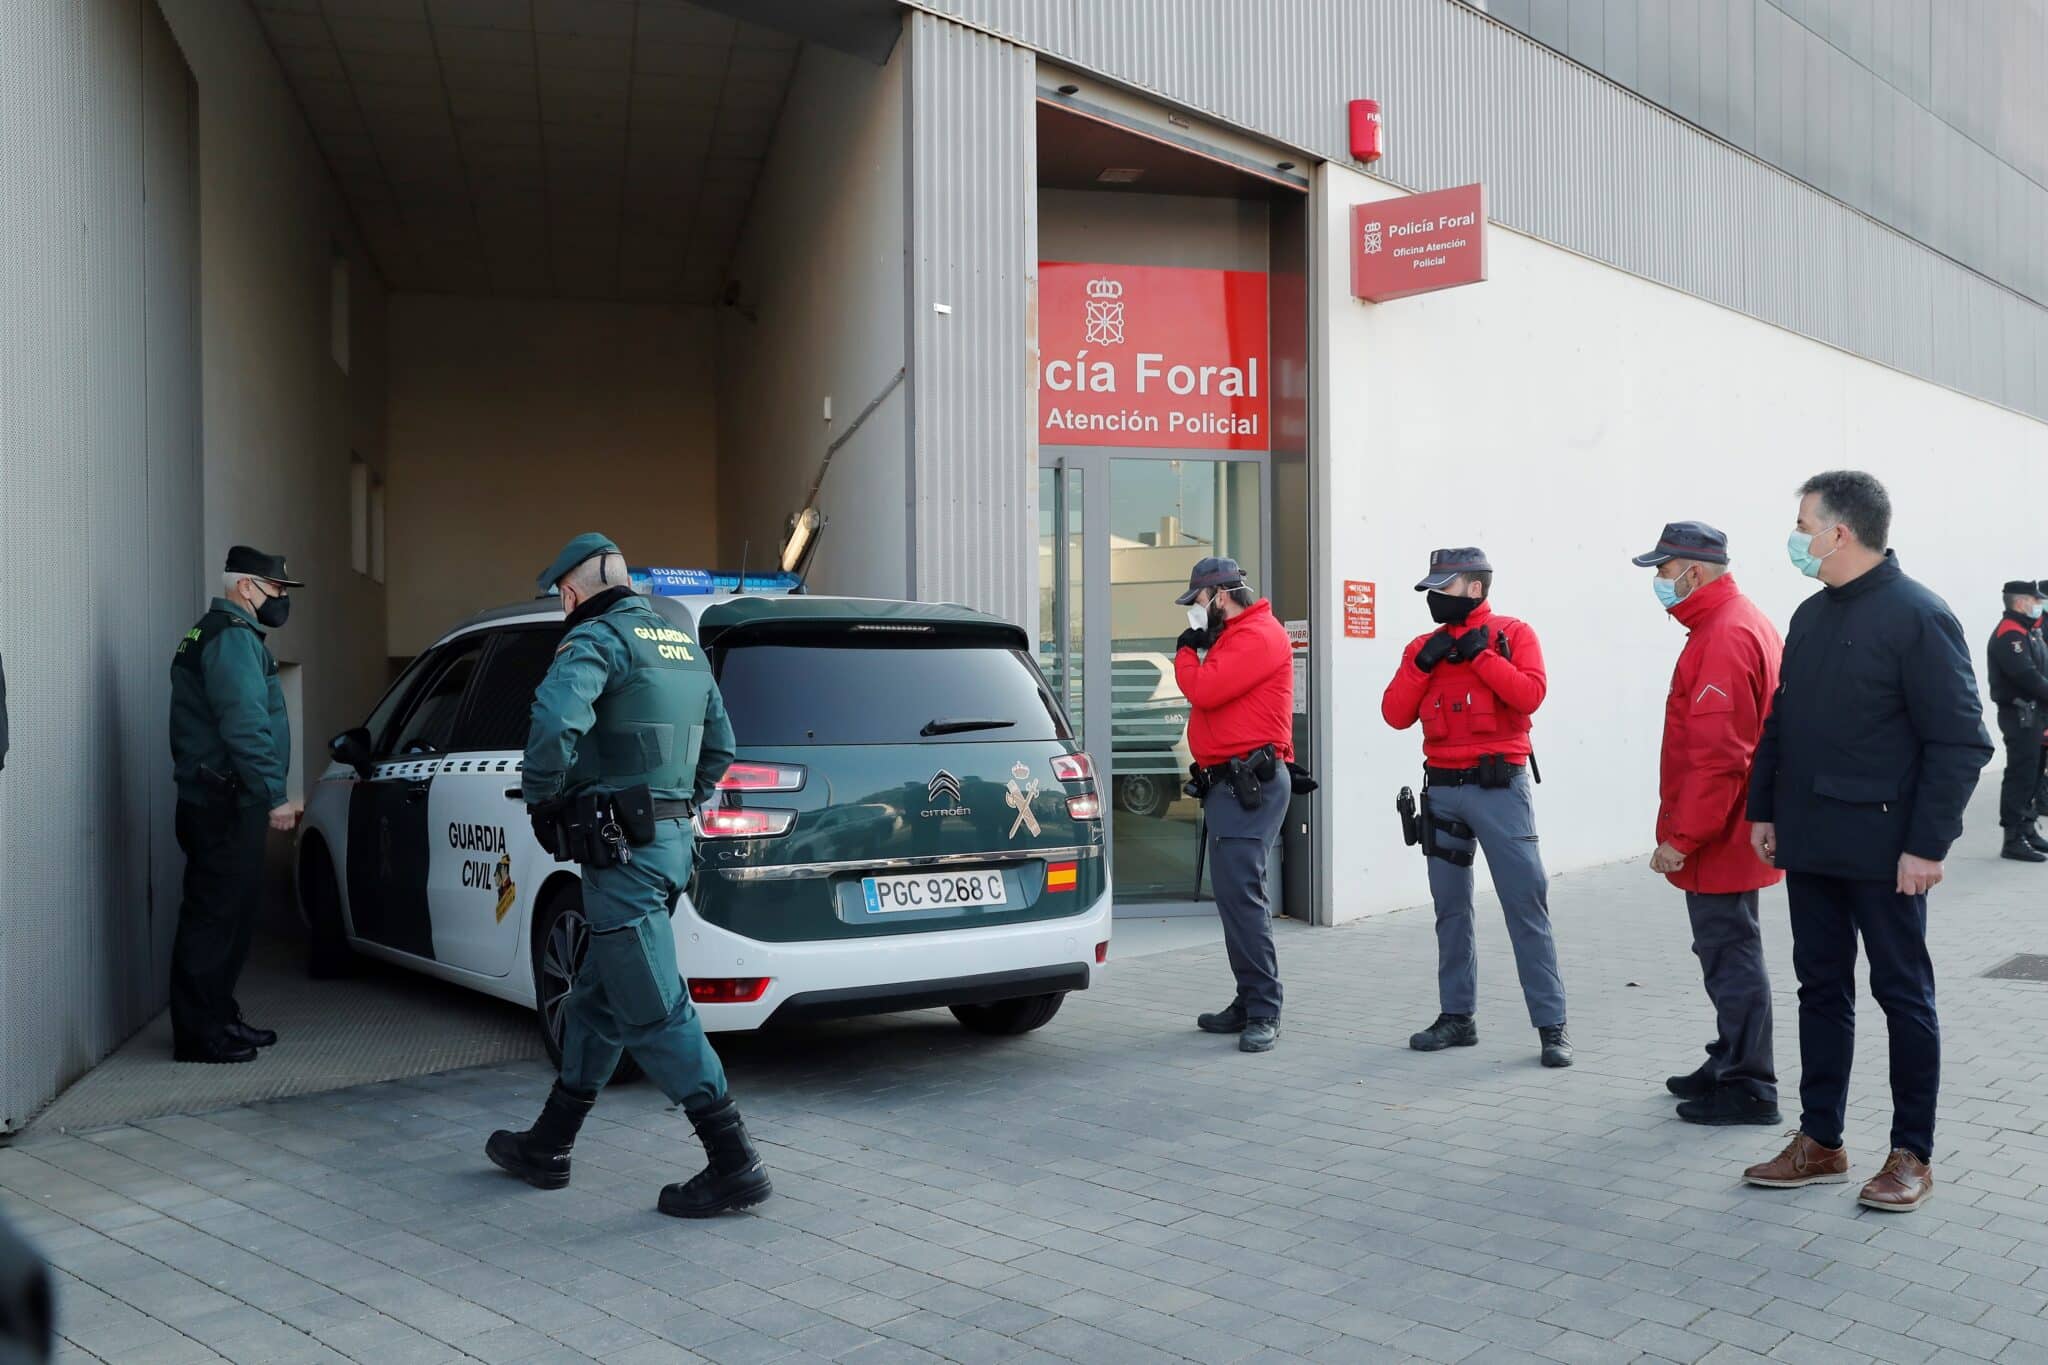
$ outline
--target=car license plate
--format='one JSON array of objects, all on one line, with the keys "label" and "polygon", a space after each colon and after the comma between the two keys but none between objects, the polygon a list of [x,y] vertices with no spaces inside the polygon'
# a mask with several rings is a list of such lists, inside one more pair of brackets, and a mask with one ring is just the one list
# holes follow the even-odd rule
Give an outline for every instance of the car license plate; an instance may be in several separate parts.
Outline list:
[{"label": "car license plate", "polygon": [[863,879],[864,900],[869,913],[888,913],[1006,905],[1007,895],[1003,873],[994,870],[945,872],[869,877]]}]

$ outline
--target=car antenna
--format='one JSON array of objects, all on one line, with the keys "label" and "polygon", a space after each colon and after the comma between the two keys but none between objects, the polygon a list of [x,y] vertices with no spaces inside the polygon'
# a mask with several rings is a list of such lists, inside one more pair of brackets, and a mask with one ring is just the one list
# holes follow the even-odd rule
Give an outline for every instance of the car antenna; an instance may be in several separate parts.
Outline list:
[{"label": "car antenna", "polygon": [[735,595],[745,595],[745,573],[750,545],[750,540],[743,540],[743,547],[735,589]]}]

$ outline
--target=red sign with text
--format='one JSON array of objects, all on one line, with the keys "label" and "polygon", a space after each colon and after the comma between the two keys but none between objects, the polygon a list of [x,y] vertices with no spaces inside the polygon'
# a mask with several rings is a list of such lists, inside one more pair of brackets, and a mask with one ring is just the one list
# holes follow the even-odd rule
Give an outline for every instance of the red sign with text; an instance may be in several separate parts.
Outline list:
[{"label": "red sign with text", "polygon": [[1359,299],[1379,302],[1485,280],[1485,186],[1477,184],[1353,206],[1351,222],[1352,294]]},{"label": "red sign with text", "polygon": [[1260,272],[1161,267],[1041,262],[1039,295],[1039,436],[1041,444],[1240,450],[1270,449],[1268,279]]},{"label": "red sign with text", "polygon": [[1344,632],[1347,638],[1376,639],[1376,587],[1373,581],[1345,580],[1343,587]]}]

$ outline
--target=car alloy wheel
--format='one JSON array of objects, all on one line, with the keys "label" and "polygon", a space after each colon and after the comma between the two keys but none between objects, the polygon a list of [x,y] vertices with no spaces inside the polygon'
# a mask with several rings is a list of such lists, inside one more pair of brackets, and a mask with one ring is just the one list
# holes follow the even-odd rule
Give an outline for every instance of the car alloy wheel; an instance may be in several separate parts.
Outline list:
[{"label": "car alloy wheel", "polygon": [[1134,816],[1148,818],[1160,815],[1167,803],[1165,781],[1159,777],[1147,774],[1121,776],[1116,779],[1115,792],[1117,804],[1122,810]]}]

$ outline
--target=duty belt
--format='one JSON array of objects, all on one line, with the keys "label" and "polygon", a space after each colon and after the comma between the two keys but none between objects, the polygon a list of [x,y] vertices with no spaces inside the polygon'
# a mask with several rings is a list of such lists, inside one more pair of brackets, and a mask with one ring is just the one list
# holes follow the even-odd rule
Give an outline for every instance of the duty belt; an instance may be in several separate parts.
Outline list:
[{"label": "duty belt", "polygon": [[1476,766],[1468,768],[1447,768],[1425,765],[1425,774],[1430,786],[1458,786],[1476,784],[1480,781],[1480,769]]},{"label": "duty belt", "polygon": [[676,820],[688,820],[694,817],[694,803],[688,800],[656,800],[652,803],[653,817],[656,821]]}]

